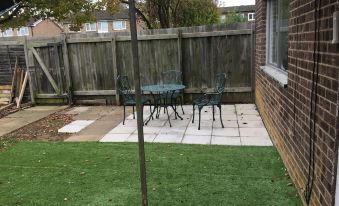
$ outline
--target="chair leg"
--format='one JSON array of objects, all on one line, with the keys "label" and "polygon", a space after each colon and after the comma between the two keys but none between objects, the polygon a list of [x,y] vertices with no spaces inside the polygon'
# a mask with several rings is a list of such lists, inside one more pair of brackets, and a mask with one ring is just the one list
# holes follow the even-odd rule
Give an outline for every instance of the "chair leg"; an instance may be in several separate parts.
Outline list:
[{"label": "chair leg", "polygon": [[[149,109],[150,107],[150,114],[152,114],[152,106],[150,101]],[[155,119],[153,117],[153,114],[151,118],[153,119],[151,120]]]},{"label": "chair leg", "polygon": [[215,109],[213,104],[212,109],[213,117],[213,121],[215,121]]},{"label": "chair leg", "polygon": [[177,101],[175,98],[174,107],[174,111],[175,109],[174,116],[175,114],[175,119],[177,119]]},{"label": "chair leg", "polygon": [[218,105],[219,109],[220,117],[220,119],[221,123],[223,129],[224,127],[222,119],[221,110],[221,105]]},{"label": "chair leg", "polygon": [[195,109],[195,105],[193,103],[193,114],[192,123],[194,123]]},{"label": "chair leg", "polygon": [[167,113],[168,120],[170,127],[172,127],[169,115],[168,111],[168,107],[166,105],[164,108]]},{"label": "chair leg", "polygon": [[125,125],[125,104],[123,107],[124,112],[123,113],[123,125]]},{"label": "chair leg", "polygon": [[180,104],[182,111],[183,114],[185,114],[183,108],[183,98],[182,97],[178,98],[180,99]]},{"label": "chair leg", "polygon": [[133,119],[135,119],[135,110],[134,106],[132,106],[133,110]]},{"label": "chair leg", "polygon": [[197,108],[199,109],[199,121],[198,130],[200,130],[201,114],[202,107]]}]

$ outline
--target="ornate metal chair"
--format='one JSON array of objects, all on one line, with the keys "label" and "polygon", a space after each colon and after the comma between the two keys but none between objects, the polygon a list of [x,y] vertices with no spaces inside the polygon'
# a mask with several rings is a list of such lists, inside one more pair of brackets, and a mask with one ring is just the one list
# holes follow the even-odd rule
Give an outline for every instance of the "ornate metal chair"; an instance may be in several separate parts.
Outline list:
[{"label": "ornate metal chair", "polygon": [[214,121],[215,121],[215,117],[214,116],[215,112],[214,108],[216,105],[219,109],[220,117],[222,128],[224,128],[223,121],[222,123],[221,106],[221,102],[222,96],[224,92],[227,77],[225,73],[223,73],[217,75],[215,81],[216,81],[216,85],[214,89],[214,92],[208,93],[204,93],[197,99],[193,101],[193,116],[192,123],[194,123],[195,109],[196,105],[198,107],[199,113],[199,121],[198,130],[200,130],[201,112],[202,108],[205,106],[212,106],[213,120]]},{"label": "ornate metal chair", "polygon": [[[124,75],[119,75],[117,78],[118,94],[122,96],[122,102],[124,110],[124,113],[123,126],[125,122],[126,110],[126,106],[132,106],[133,110],[133,119],[135,119],[135,109],[136,103],[135,96],[132,92],[128,79],[128,77]],[[151,100],[143,96],[142,97],[142,102],[143,106],[147,103],[149,103],[151,110]]]},{"label": "ornate metal chair", "polygon": [[[169,71],[162,72],[162,77],[164,85],[165,84],[182,84],[182,72],[177,70],[167,70]],[[178,102],[177,101],[178,99],[182,110],[182,113],[185,114],[183,108],[183,92],[182,90],[178,90],[171,94],[167,94],[166,98],[168,99],[175,104],[175,108]]]}]

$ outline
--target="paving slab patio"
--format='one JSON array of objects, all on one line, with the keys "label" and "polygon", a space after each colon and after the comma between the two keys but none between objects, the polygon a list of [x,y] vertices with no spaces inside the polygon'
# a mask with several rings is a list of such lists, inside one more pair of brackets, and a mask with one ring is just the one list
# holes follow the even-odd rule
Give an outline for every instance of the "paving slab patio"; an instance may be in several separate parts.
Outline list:
[{"label": "paving slab patio", "polygon": [[[136,123],[130,122],[132,123],[128,123],[133,126],[133,129],[125,132],[117,131],[120,130],[127,130],[124,128],[116,127],[122,122],[123,118],[123,111],[121,107],[117,106],[90,106],[86,107],[76,107],[72,109],[69,113],[76,114],[75,119],[78,120],[90,120],[94,121],[93,123],[79,131],[64,141],[70,142],[87,141],[98,141],[100,140],[105,141],[109,141],[111,142],[121,140],[125,141],[136,129]],[[117,134],[124,133],[130,134],[124,139],[120,136],[115,135],[116,139],[112,139],[112,135],[107,135],[113,133]],[[131,114],[131,108],[127,108],[126,113],[127,115]],[[106,139],[102,139],[106,135]]]},{"label": "paving slab patio", "polygon": [[[201,129],[198,131],[198,116],[196,111],[195,123],[192,123],[193,111],[191,105],[184,105],[185,115],[179,109],[179,113],[183,118],[183,120],[173,118],[175,114],[171,111],[170,119],[172,126],[171,128],[166,115],[161,112],[159,119],[151,120],[148,124],[144,126],[145,142],[162,143],[204,144],[227,145],[250,146],[272,146],[272,143],[260,116],[254,104],[237,104],[235,105],[222,105],[222,110],[221,114],[225,128],[222,128],[219,118],[219,110],[215,109],[215,121],[213,121],[212,111],[212,107],[206,107],[202,110],[201,119]],[[116,127],[112,127],[107,133],[102,136],[100,142],[138,142],[136,122],[132,114],[127,117],[125,124],[119,123]],[[149,114],[149,109],[145,107],[144,116],[145,120]]]},{"label": "paving slab patio", "polygon": [[68,106],[37,106],[25,109],[24,109],[0,119],[0,136],[7,134],[27,125],[34,122],[46,117],[49,115],[62,110],[66,109]]}]

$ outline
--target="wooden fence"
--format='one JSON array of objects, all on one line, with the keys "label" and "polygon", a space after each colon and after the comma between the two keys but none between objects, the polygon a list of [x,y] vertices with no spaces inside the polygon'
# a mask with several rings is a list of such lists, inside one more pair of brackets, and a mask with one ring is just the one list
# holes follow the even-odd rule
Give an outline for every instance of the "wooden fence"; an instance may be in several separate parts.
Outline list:
[{"label": "wooden fence", "polygon": [[[82,99],[104,99],[119,103],[119,97],[116,93],[116,77],[120,74],[128,75],[133,86],[133,74],[130,33],[107,33],[103,34],[89,33],[68,34],[52,38],[20,38],[0,39],[0,55],[4,55],[1,48],[20,47],[23,51],[20,55],[25,56],[27,69],[29,70],[31,101],[36,102],[64,102]],[[140,72],[149,78],[150,83],[161,83],[161,72],[172,69],[182,70],[183,74],[183,82],[186,86],[185,93],[185,98],[188,103],[202,88],[213,88],[215,75],[222,72],[231,74],[229,85],[226,89],[225,102],[250,102],[253,90],[252,83],[254,38],[252,25],[247,24],[234,27],[221,25],[168,29],[139,31],[139,37]],[[4,65],[0,60],[0,72]]]}]

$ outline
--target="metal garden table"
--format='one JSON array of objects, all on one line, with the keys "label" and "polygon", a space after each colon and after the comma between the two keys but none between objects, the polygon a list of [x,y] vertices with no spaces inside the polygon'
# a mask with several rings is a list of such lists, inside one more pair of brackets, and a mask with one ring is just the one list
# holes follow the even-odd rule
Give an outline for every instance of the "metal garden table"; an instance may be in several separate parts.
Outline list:
[{"label": "metal garden table", "polygon": [[[174,106],[172,101],[172,97],[175,92],[176,91],[181,90],[185,88],[185,85],[177,84],[160,84],[158,85],[152,85],[142,86],[142,91],[146,92],[150,92],[153,98],[154,102],[154,107],[149,117],[145,120],[145,125],[147,125],[149,121],[154,118],[153,117],[154,113],[157,111],[156,119],[159,115],[159,108],[161,111],[161,107],[164,107],[166,111],[168,119],[171,128],[171,126],[170,117],[168,111],[168,106],[172,107],[174,111],[175,115],[175,117],[179,117],[182,121],[183,119],[178,113],[175,106]],[[167,96],[170,95],[170,99],[169,96]],[[170,100],[169,102],[167,101]]]}]

